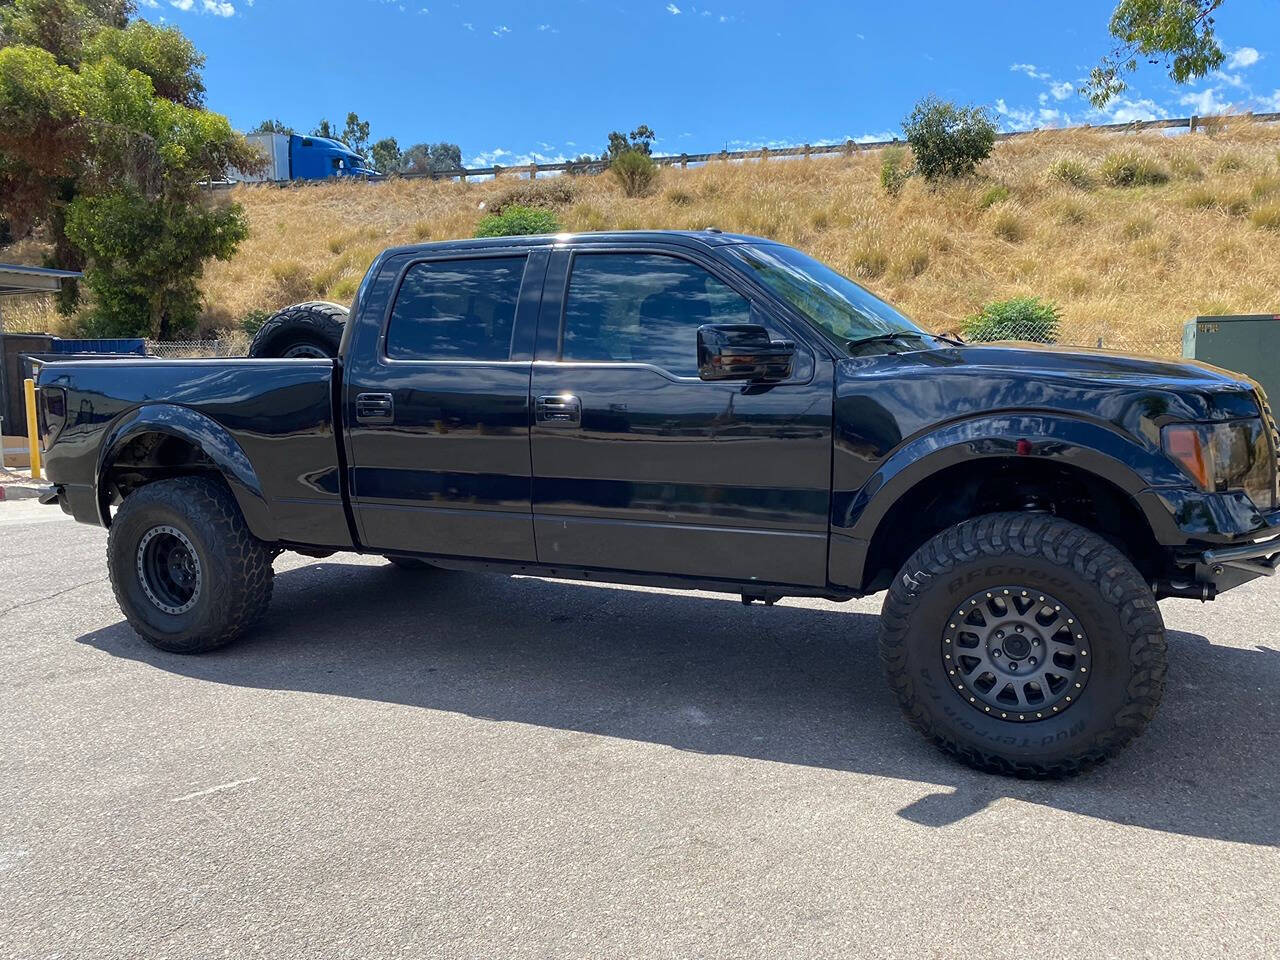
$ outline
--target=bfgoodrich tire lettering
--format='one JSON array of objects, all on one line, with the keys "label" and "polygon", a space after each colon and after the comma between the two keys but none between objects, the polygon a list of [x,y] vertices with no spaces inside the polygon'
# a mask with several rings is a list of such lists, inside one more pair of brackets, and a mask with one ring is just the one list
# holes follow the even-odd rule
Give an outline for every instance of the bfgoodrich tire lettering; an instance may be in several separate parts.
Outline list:
[{"label": "bfgoodrich tire lettering", "polygon": [[[1102,538],[1073,523],[1039,513],[1001,513],[975,518],[943,532],[921,547],[904,565],[889,590],[882,613],[880,649],[887,676],[910,723],[947,752],[984,771],[1027,777],[1057,777],[1076,773],[1110,757],[1138,736],[1154,715],[1164,688],[1166,647],[1163,621],[1151,590],[1127,558]],[[958,691],[942,648],[959,607],[986,589],[1001,589],[1013,583],[1057,597],[1078,617],[1087,646],[1089,676],[1072,702],[1060,701],[1061,710],[1018,724],[987,713],[982,703],[970,704],[968,691]]]},{"label": "bfgoodrich tire lettering", "polygon": [[[261,618],[269,602],[273,587],[272,548],[251,535],[230,492],[221,481],[195,477],[184,477],[150,483],[129,495],[117,511],[108,537],[108,568],[114,593],[127,621],[144,639],[162,650],[181,653],[205,652],[230,643]],[[145,540],[158,530],[175,532],[195,552],[194,565],[199,571],[199,589],[189,605],[170,606],[144,583],[146,563],[139,564],[140,549],[145,553]]]}]

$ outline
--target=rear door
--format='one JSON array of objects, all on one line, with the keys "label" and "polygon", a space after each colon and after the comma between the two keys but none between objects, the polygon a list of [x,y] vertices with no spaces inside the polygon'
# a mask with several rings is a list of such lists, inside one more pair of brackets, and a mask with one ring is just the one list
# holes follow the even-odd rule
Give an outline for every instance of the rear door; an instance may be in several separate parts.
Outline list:
[{"label": "rear door", "polygon": [[780,318],[766,314],[772,335],[799,342],[794,374],[790,381],[767,384],[699,379],[697,361],[697,327],[707,323],[743,323],[761,317],[751,311],[752,290],[717,261],[694,250],[662,246],[609,249],[589,244],[554,252],[540,318],[532,384],[535,415],[532,436],[534,518],[539,562],[730,580],[825,585],[831,461],[831,360]]},{"label": "rear door", "polygon": [[370,549],[530,561],[535,558],[531,517],[530,422],[529,386],[532,336],[547,259],[546,250],[522,248],[400,258],[383,268],[395,275],[390,290],[370,303],[370,311],[380,310],[380,323],[359,322],[344,377],[351,501],[363,544]]}]

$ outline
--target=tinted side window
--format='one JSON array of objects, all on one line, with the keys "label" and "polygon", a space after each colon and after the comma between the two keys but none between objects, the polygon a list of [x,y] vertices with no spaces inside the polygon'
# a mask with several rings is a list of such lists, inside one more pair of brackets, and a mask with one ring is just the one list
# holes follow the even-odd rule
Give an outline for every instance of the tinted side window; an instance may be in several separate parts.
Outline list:
[{"label": "tinted side window", "polygon": [[575,254],[566,300],[562,354],[564,360],[650,363],[680,376],[697,376],[696,330],[701,324],[750,322],[749,302],[696,264],[663,254]]},{"label": "tinted side window", "polygon": [[467,360],[504,361],[508,359],[520,286],[526,261],[524,257],[442,261],[416,264],[408,270],[396,299],[388,329],[386,353],[392,359]]}]

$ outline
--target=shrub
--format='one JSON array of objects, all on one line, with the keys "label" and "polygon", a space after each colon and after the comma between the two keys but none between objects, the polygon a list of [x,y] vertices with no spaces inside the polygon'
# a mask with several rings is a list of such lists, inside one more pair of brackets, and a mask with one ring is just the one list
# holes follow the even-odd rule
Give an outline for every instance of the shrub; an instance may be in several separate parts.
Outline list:
[{"label": "shrub", "polygon": [[987,342],[1005,340],[1018,340],[1056,344],[1060,329],[1060,313],[1057,305],[1036,297],[1019,297],[987,304],[979,313],[966,318],[961,325],[964,338],[974,342]]},{"label": "shrub", "polygon": [[271,315],[269,311],[255,308],[246,313],[237,323],[238,328],[251,337],[256,334],[261,327]]},{"label": "shrub", "polygon": [[1280,231],[1280,203],[1272,203],[1254,210],[1249,219],[1254,226],[1260,229],[1265,229],[1273,231]]},{"label": "shrub", "polygon": [[1061,226],[1075,226],[1087,222],[1089,218],[1088,208],[1081,202],[1071,197],[1064,197],[1052,206],[1051,210],[1055,223]]},{"label": "shrub", "polygon": [[1254,181],[1251,190],[1251,196],[1254,201],[1265,201],[1280,192],[1280,177],[1272,174],[1266,174]]},{"label": "shrub", "polygon": [[1212,191],[1203,186],[1194,186],[1184,194],[1184,201],[1187,206],[1193,209],[1211,209],[1215,207],[1217,202],[1216,198]]},{"label": "shrub", "polygon": [[1112,152],[1104,158],[1100,170],[1102,180],[1113,187],[1132,187],[1165,184],[1168,179],[1168,174],[1155,160],[1132,150]]},{"label": "shrub", "polygon": [[571,204],[577,197],[578,185],[564,176],[539,180],[525,180],[505,189],[490,202],[489,209],[492,214],[500,214],[513,207],[552,209]]},{"label": "shrub", "polygon": [[969,175],[989,156],[994,146],[996,130],[985,108],[971,106],[963,107],[929,96],[920,101],[904,123],[904,131],[911,146],[916,168],[930,183],[945,178]]},{"label": "shrub", "polygon": [[1083,190],[1089,189],[1093,184],[1093,178],[1084,159],[1076,155],[1066,155],[1058,158],[1051,165],[1048,172],[1050,180]]},{"label": "shrub", "polygon": [[665,195],[666,201],[673,206],[687,206],[692,204],[695,200],[694,195],[688,191],[682,188],[674,188],[667,191]]},{"label": "shrub", "polygon": [[1148,217],[1139,216],[1128,219],[1124,224],[1122,228],[1122,236],[1127,240],[1134,240],[1151,232],[1154,227],[1154,222]]},{"label": "shrub", "polygon": [[1018,243],[1025,239],[1028,233],[1027,228],[1017,208],[1013,206],[1004,206],[992,212],[991,229],[996,236],[1011,243]]},{"label": "shrub", "polygon": [[1003,185],[998,184],[990,187],[983,193],[979,200],[980,208],[987,209],[1008,199],[1010,194],[1008,188]]},{"label": "shrub", "polygon": [[882,189],[891,197],[897,197],[911,174],[910,169],[905,167],[906,151],[901,148],[891,148],[885,149],[880,169],[879,180]]},{"label": "shrub", "polygon": [[1175,153],[1170,161],[1170,166],[1174,175],[1187,180],[1199,180],[1203,175],[1201,166],[1195,158],[1186,153]]},{"label": "shrub", "polygon": [[315,280],[307,268],[297,261],[287,260],[270,265],[270,272],[273,283],[273,299],[282,306],[307,300],[317,295]]},{"label": "shrub", "polygon": [[876,279],[883,275],[889,265],[889,259],[887,255],[879,246],[865,244],[854,253],[853,262],[854,273],[860,278],[867,279]]},{"label": "shrub", "polygon": [[1237,172],[1245,169],[1247,165],[1243,157],[1236,153],[1226,153],[1219,157],[1214,165],[1216,171],[1222,173],[1228,173]]},{"label": "shrub", "polygon": [[481,219],[475,233],[475,237],[492,237],[545,234],[559,232],[561,228],[558,218],[549,210],[528,207],[512,206],[502,212],[490,214]]},{"label": "shrub", "polygon": [[657,165],[647,153],[637,149],[623,151],[614,156],[608,168],[621,184],[625,195],[629,197],[636,197],[648,194],[652,189],[657,177]]},{"label": "shrub", "polygon": [[1219,194],[1217,201],[1222,210],[1232,216],[1243,216],[1249,212],[1251,205],[1249,196],[1241,191]]}]

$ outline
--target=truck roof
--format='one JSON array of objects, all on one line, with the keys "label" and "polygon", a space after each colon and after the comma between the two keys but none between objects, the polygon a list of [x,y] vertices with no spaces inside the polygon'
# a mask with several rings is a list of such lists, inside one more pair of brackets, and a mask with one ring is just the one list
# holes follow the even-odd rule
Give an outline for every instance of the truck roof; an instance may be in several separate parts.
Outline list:
[{"label": "truck roof", "polygon": [[494,247],[537,247],[567,242],[611,244],[663,240],[677,240],[691,246],[711,247],[743,243],[775,243],[769,239],[746,235],[726,233],[709,228],[701,231],[663,230],[614,231],[546,234],[531,236],[515,236],[484,238],[469,238],[399,246],[388,249],[384,254],[484,249]]}]

